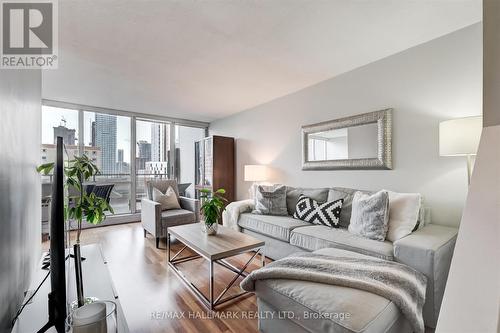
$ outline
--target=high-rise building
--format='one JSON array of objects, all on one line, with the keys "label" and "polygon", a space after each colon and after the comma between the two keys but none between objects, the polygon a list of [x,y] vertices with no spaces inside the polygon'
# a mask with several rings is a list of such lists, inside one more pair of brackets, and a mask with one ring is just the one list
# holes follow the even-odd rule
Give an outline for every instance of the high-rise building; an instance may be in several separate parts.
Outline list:
[{"label": "high-rise building", "polygon": [[112,174],[116,173],[116,158],[117,152],[116,148],[117,134],[117,121],[116,116],[96,113],[95,116],[95,146],[100,147],[102,152],[101,155],[102,167],[101,172],[104,174]]},{"label": "high-rise building", "polygon": [[96,146],[96,123],[97,122],[93,121],[91,123],[91,142],[88,144],[93,147]]},{"label": "high-rise building", "polygon": [[66,127],[66,121],[63,117],[59,126],[55,127],[53,127],[54,139],[54,145],[57,141],[57,137],[62,137],[63,139],[64,144],[69,145],[75,145],[76,137],[76,130],[74,129],[70,129]]},{"label": "high-rise building", "polygon": [[130,172],[130,168],[128,163],[124,162],[124,151],[123,149],[119,149],[117,150],[118,156],[117,154],[118,158],[116,165],[117,165],[116,172],[121,174],[125,173],[125,174]]},{"label": "high-rise building", "polygon": [[167,159],[167,150],[169,139],[169,127],[167,124],[159,123],[152,123],[151,126],[151,161],[157,162],[166,161]]},{"label": "high-rise building", "polygon": [[137,142],[137,147],[138,145],[137,151],[136,166],[137,170],[145,170],[146,164],[146,162],[151,161],[151,143],[148,142],[143,140],[141,140]]},{"label": "high-rise building", "polygon": [[141,140],[137,142],[138,148],[138,157],[141,158],[146,158],[150,160],[151,160],[151,145],[149,142],[142,140]]},{"label": "high-rise building", "polygon": [[118,149],[118,162],[123,162],[124,160],[124,150],[122,149]]},{"label": "high-rise building", "polygon": [[[54,162],[56,158],[56,144],[42,144],[41,153],[41,163]],[[101,153],[100,148],[94,147],[84,146],[84,154],[88,156],[95,165],[101,170]],[[79,147],[75,145],[65,145],[65,152],[67,152],[69,161],[75,157],[75,156],[79,156]]]}]

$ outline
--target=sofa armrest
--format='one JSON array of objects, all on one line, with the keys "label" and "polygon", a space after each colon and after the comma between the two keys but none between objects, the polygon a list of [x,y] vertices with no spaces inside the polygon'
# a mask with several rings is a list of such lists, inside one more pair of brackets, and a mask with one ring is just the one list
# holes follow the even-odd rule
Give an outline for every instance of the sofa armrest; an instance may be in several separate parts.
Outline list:
[{"label": "sofa armrest", "polygon": [[161,226],[161,207],[160,203],[147,199],[141,199],[141,221],[144,229],[155,237],[163,237]]},{"label": "sofa armrest", "polygon": [[395,261],[408,265],[421,272],[427,277],[427,285],[426,300],[423,313],[426,326],[435,327],[437,322],[439,311],[443,296],[458,231],[458,228],[437,225],[433,224],[429,224],[405,237],[394,242],[394,255]]},{"label": "sofa armrest", "polygon": [[197,199],[189,198],[180,196],[179,199],[181,208],[191,211],[195,213],[195,221],[199,223],[200,217],[200,201]]},{"label": "sofa armrest", "polygon": [[251,212],[254,208],[254,201],[251,199],[246,199],[248,200],[235,201],[228,204],[222,214],[223,225],[227,227],[231,228],[235,230],[239,230],[238,222],[240,214],[247,212]]}]

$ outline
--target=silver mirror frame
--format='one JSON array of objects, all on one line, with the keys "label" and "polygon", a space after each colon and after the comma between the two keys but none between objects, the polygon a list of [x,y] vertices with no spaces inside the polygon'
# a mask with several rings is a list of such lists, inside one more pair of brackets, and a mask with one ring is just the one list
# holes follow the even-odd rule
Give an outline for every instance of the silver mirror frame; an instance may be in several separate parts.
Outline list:
[{"label": "silver mirror frame", "polygon": [[[392,108],[378,111],[371,112],[329,121],[308,125],[302,127],[302,170],[332,170],[355,169],[392,169]],[[307,139],[309,134],[331,130],[363,125],[377,123],[378,129],[378,158],[348,159],[320,161],[308,161],[308,144]]]}]

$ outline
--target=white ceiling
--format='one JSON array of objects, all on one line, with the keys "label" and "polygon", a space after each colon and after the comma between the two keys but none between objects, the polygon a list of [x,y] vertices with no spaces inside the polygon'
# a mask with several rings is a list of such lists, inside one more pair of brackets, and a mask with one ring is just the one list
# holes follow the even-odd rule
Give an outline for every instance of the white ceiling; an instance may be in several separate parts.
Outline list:
[{"label": "white ceiling", "polygon": [[59,2],[59,69],[45,71],[43,77],[43,97],[76,103],[199,120],[209,121],[253,107],[467,26],[481,20],[481,0],[329,0],[234,0],[183,0],[171,1],[93,0],[87,1],[65,0]]}]

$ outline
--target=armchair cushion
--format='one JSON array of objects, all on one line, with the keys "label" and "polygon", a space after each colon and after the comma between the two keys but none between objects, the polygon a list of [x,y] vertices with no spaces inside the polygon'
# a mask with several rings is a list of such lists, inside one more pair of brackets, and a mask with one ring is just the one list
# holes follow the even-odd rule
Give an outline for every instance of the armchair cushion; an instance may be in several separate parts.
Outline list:
[{"label": "armchair cushion", "polygon": [[[169,210],[161,212],[161,221],[162,227],[165,231],[169,227],[186,224],[193,223],[195,222],[195,213],[184,209],[172,209],[174,210]],[[167,234],[162,234],[163,236]]]}]

